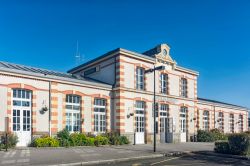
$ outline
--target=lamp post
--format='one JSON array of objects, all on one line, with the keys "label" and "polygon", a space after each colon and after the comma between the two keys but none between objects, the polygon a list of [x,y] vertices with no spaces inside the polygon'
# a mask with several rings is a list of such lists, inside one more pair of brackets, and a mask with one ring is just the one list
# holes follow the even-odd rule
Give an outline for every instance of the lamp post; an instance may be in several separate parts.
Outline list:
[{"label": "lamp post", "polygon": [[155,67],[155,65],[153,69],[149,69],[145,71],[145,74],[150,73],[154,72],[153,73],[154,81],[154,92],[153,97],[154,95],[153,100],[153,109],[154,107],[153,111],[154,125],[154,145],[153,149],[155,153],[156,151],[156,92],[155,77],[155,71],[158,70],[164,70],[165,68],[165,66],[161,66]]}]

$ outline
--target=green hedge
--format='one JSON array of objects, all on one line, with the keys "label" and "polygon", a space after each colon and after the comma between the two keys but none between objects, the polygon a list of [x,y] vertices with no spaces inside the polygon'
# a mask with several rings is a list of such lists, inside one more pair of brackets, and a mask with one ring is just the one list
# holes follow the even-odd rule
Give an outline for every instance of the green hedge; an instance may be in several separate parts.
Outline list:
[{"label": "green hedge", "polygon": [[214,151],[218,153],[230,154],[231,152],[230,151],[230,147],[228,141],[217,141],[216,140],[215,145]]},{"label": "green hedge", "polygon": [[250,155],[250,134],[246,133],[238,133],[236,134],[232,134],[228,136],[228,141],[221,141],[215,142],[215,149],[214,147],[215,152],[227,154],[240,155]]},{"label": "green hedge", "polygon": [[108,144],[114,145],[118,145],[129,144],[129,141],[127,137],[123,136],[121,136],[117,133],[107,133],[100,135],[95,136],[90,134],[86,135],[82,133],[73,133],[71,134],[65,129],[59,132],[58,132],[56,137],[52,138],[47,136],[45,137],[37,138],[34,140],[32,145],[36,147],[55,147],[59,146],[63,147],[76,146],[91,146],[110,145]]},{"label": "green hedge", "polygon": [[240,155],[250,155],[250,134],[244,133],[240,133],[236,134],[233,134],[229,136],[228,140],[230,147],[231,154]]},{"label": "green hedge", "polygon": [[50,136],[44,136],[46,137],[36,138],[33,143],[34,147],[59,147],[59,141],[57,139],[49,137]]},{"label": "green hedge", "polygon": [[227,140],[228,138],[229,137],[225,134],[221,132],[217,129],[212,129],[214,130],[206,131],[202,130],[198,130],[197,137],[197,141],[200,142],[212,142],[220,140]]}]

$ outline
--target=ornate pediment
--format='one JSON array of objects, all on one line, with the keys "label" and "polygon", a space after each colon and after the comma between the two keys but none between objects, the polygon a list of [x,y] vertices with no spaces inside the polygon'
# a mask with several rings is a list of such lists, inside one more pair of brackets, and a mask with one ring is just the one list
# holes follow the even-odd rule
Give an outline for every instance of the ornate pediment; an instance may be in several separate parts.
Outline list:
[{"label": "ornate pediment", "polygon": [[172,58],[170,55],[170,47],[166,44],[162,44],[157,47],[158,51],[158,52],[159,53],[155,54],[155,58],[156,58],[158,63],[161,63],[170,65],[175,66],[176,64],[176,63]]},{"label": "ornate pediment", "polygon": [[170,53],[170,47],[166,44],[161,44],[157,46],[143,53],[143,54],[156,58],[158,64],[159,63],[165,64],[175,67],[177,63],[171,58]]}]

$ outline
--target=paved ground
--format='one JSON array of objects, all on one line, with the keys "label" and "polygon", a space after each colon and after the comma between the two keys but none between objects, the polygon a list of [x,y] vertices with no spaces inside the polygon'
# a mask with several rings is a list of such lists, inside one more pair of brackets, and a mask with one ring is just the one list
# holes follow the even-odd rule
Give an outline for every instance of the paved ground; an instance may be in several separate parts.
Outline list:
[{"label": "paved ground", "polygon": [[115,165],[124,166],[178,166],[203,166],[201,165],[208,166],[224,166],[222,165],[227,166],[229,165],[234,166],[250,166],[250,161],[248,160],[244,160],[236,159],[226,158],[211,156],[192,154],[188,155],[186,155],[182,157],[162,157],[151,159],[138,160],[123,162],[111,163],[105,164],[101,164],[99,165],[106,166],[117,166]]},{"label": "paved ground", "polygon": [[[94,147],[86,147],[64,148],[32,148],[14,149],[7,151],[9,152],[0,151],[0,165],[45,165],[62,164],[69,163],[86,162],[93,161],[108,160],[126,158],[146,156],[150,156],[155,153],[152,152],[152,145],[128,145],[126,146],[116,146]],[[179,144],[157,144],[157,154],[181,151],[181,152],[186,151],[206,151],[204,150],[213,151],[213,143],[181,143]]]}]

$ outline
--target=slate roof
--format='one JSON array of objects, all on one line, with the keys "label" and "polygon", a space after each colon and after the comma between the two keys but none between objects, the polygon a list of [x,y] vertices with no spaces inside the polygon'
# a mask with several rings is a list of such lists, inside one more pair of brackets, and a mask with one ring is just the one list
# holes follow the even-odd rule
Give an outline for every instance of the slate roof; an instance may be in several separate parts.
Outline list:
[{"label": "slate roof", "polygon": [[83,83],[91,84],[95,83],[104,85],[108,85],[108,84],[92,79],[91,79],[68,73],[61,72],[44,69],[33,67],[16,64],[5,62],[0,61],[0,70],[8,71],[12,72],[16,72],[18,73],[31,75],[43,77],[59,79],[63,80],[76,82]]},{"label": "slate roof", "polygon": [[155,47],[142,53],[143,54],[148,56],[152,56],[161,52],[160,51],[158,48],[159,45]]},{"label": "slate roof", "polygon": [[248,108],[246,107],[241,106],[233,104],[228,103],[215,100],[207,99],[203,98],[199,98],[198,96],[198,101],[202,101],[212,103],[218,104],[226,106],[230,106],[235,107],[242,109],[244,109],[248,110]]}]

